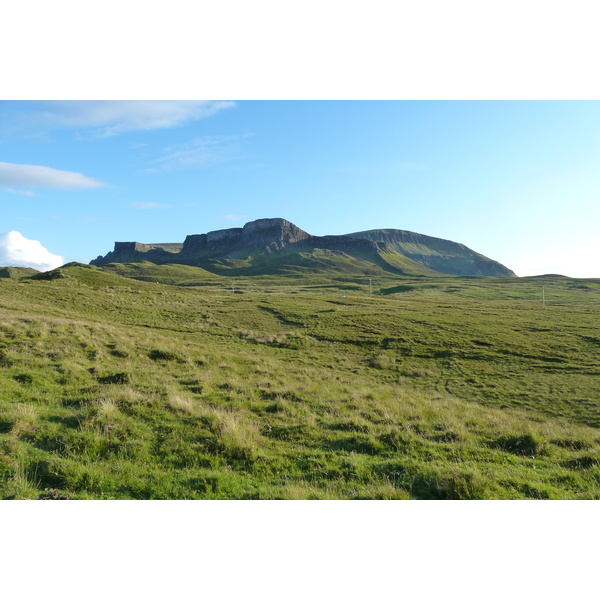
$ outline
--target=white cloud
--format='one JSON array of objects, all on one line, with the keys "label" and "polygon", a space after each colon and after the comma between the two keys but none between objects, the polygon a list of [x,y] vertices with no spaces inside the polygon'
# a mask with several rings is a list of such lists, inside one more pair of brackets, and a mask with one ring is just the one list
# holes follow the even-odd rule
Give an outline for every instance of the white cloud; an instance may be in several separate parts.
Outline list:
[{"label": "white cloud", "polygon": [[96,134],[103,137],[116,135],[129,131],[171,128],[181,125],[186,122],[210,117],[220,111],[235,105],[231,101],[161,101],[141,100],[139,101],[50,101],[42,103],[44,110],[30,116],[34,121],[52,127],[66,127],[94,129]]},{"label": "white cloud", "polygon": [[[59,170],[44,166],[6,163],[0,161],[0,185],[33,188],[76,189],[86,189],[102,187],[106,184],[76,172],[65,171]],[[6,191],[16,192],[9,187]]]},{"label": "white cloud", "polygon": [[47,249],[43,247],[39,241],[26,239],[19,231],[11,231],[0,235],[0,265],[4,266],[27,267],[33,268],[42,271],[47,271],[61,266],[65,262],[63,257],[50,253]]},{"label": "white cloud", "polygon": [[245,157],[240,148],[240,140],[246,136],[210,136],[202,138],[197,138],[188,143],[173,145],[165,148],[163,156],[151,162],[157,166],[144,170],[148,172],[157,172],[178,170],[193,167],[203,167],[215,164],[241,159]]}]

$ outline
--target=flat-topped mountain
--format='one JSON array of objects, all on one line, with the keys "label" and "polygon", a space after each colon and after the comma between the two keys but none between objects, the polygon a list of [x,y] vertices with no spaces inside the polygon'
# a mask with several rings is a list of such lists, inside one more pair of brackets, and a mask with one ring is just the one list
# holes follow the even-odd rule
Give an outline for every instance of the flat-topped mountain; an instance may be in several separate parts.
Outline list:
[{"label": "flat-topped mountain", "polygon": [[224,275],[286,274],[290,275],[302,271],[332,271],[365,275],[386,272],[409,275],[438,276],[442,274],[466,276],[516,276],[508,268],[458,243],[411,232],[392,229],[373,230],[343,235],[319,236],[311,235],[285,219],[269,218],[249,222],[242,227],[225,229],[187,236],[183,243],[163,243],[145,244],[137,242],[115,242],[114,250],[93,260],[89,264],[128,263],[146,261],[157,264],[181,264],[201,267],[207,271]]}]

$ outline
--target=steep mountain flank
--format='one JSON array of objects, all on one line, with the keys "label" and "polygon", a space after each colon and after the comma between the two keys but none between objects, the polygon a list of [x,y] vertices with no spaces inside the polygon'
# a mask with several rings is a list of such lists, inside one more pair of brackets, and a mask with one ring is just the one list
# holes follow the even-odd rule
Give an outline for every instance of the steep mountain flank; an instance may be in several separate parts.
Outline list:
[{"label": "steep mountain flank", "polygon": [[376,230],[336,236],[312,236],[284,218],[258,219],[240,227],[187,236],[183,244],[144,244],[137,242],[116,242],[113,251],[92,261],[91,264],[150,262],[156,264],[179,264],[200,267],[213,273],[233,275],[292,274],[299,271],[322,270],[352,272],[363,275],[385,271],[404,275],[437,276],[442,274],[465,275],[515,276],[513,272],[502,265],[457,243],[410,232],[395,230]]},{"label": "steep mountain flank", "polygon": [[389,248],[415,261],[441,273],[453,275],[510,276],[516,276],[513,272],[501,264],[475,252],[462,244],[413,232],[391,229],[365,231],[349,234],[352,237],[370,240],[379,243],[384,244]]}]

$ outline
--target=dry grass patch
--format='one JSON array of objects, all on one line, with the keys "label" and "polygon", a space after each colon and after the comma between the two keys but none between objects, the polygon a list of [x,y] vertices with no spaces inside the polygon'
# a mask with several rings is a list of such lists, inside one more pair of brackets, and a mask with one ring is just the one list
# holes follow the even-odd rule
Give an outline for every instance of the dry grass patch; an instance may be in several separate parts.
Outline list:
[{"label": "dry grass patch", "polygon": [[250,415],[243,411],[232,411],[218,407],[200,406],[197,415],[201,417],[215,435],[219,446],[222,452],[231,458],[251,461],[255,459],[264,440],[260,432],[260,426]]},{"label": "dry grass patch", "polygon": [[123,416],[116,402],[110,399],[97,399],[87,406],[85,417],[82,423],[82,429],[92,431],[103,433],[107,433],[116,428]]},{"label": "dry grass patch", "polygon": [[176,412],[193,415],[198,412],[198,404],[191,397],[178,393],[169,393],[167,397],[167,403],[170,408]]},{"label": "dry grass patch", "polygon": [[151,402],[153,398],[147,394],[143,393],[137,389],[127,385],[122,386],[115,386],[111,389],[109,398],[118,404],[131,405],[149,401]]},{"label": "dry grass patch", "polygon": [[4,410],[0,416],[0,420],[9,423],[9,429],[11,433],[18,436],[32,431],[39,425],[39,413],[35,406],[28,404],[14,404],[9,408]]}]

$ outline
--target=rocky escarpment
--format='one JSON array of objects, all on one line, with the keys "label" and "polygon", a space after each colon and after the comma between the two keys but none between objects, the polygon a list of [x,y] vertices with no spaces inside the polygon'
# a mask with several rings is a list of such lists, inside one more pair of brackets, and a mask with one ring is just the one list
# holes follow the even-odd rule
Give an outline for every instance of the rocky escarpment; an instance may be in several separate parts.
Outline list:
[{"label": "rocky escarpment", "polygon": [[112,262],[125,263],[147,261],[158,264],[171,263],[199,266],[214,272],[234,266],[239,269],[259,269],[261,273],[269,272],[269,265],[280,267],[291,254],[308,253],[325,250],[341,256],[349,257],[391,272],[418,275],[437,275],[442,274],[461,275],[514,276],[513,272],[502,265],[457,243],[416,233],[399,230],[374,230],[334,236],[313,236],[285,219],[269,218],[249,222],[242,227],[217,230],[202,234],[188,235],[182,245],[176,244],[144,244],[137,242],[116,242],[113,251],[92,261],[91,264],[100,265]]},{"label": "rocky escarpment", "polygon": [[104,256],[99,256],[89,263],[93,265],[99,265],[114,262],[137,262],[144,260],[160,264],[168,262],[173,258],[173,253],[168,252],[156,245],[152,245],[135,242],[115,242],[113,251]]},{"label": "rocky escarpment", "polygon": [[279,251],[287,246],[313,237],[290,222],[279,218],[262,219],[247,223],[244,227],[213,231],[206,234],[192,235],[187,236],[184,242],[180,258],[184,260],[192,260],[196,258],[208,258],[212,257],[229,258],[235,258],[246,255],[251,251],[261,250],[268,254],[275,251]]}]

